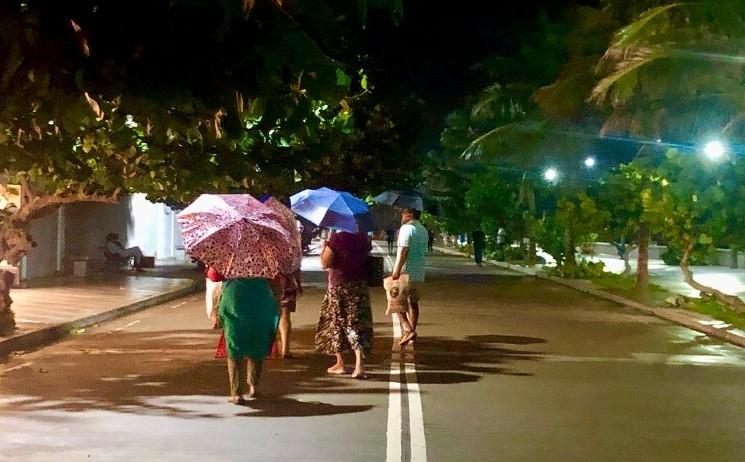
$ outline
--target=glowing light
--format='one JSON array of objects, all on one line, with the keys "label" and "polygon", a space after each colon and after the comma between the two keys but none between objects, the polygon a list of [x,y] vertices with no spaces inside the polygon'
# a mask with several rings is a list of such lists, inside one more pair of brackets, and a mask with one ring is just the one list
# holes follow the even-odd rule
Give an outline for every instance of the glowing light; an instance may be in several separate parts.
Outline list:
[{"label": "glowing light", "polygon": [[596,164],[596,160],[594,157],[590,156],[589,156],[584,159],[584,163],[585,167],[589,168],[593,168]]},{"label": "glowing light", "polygon": [[545,180],[549,182],[554,182],[558,179],[559,175],[559,172],[554,168],[549,168],[545,170],[544,175],[543,175]]},{"label": "glowing light", "polygon": [[715,140],[707,143],[704,149],[704,152],[707,157],[712,160],[719,160],[723,156],[725,151],[724,146],[720,141]]}]

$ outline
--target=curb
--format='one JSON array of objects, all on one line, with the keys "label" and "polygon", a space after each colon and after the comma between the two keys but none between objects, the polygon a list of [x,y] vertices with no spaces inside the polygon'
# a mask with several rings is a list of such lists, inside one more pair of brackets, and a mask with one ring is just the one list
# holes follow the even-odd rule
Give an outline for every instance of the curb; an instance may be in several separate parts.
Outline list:
[{"label": "curb", "polygon": [[[638,310],[642,312],[697,331],[702,333],[728,342],[737,346],[745,348],[745,337],[731,332],[724,328],[719,328],[706,324],[695,318],[675,309],[654,307],[594,288],[583,286],[575,281],[543,274],[533,269],[494,260],[483,259],[488,263],[504,269],[508,269],[525,275],[552,282],[596,297]],[[434,248],[444,254],[469,257],[469,255],[454,250],[438,247]]]},{"label": "curb", "polygon": [[47,327],[5,339],[0,341],[0,361],[15,351],[30,351],[48,345],[70,335],[72,331],[83,328],[129,314],[200,291],[199,281],[193,281],[189,286],[163,293],[123,306],[83,318]]}]

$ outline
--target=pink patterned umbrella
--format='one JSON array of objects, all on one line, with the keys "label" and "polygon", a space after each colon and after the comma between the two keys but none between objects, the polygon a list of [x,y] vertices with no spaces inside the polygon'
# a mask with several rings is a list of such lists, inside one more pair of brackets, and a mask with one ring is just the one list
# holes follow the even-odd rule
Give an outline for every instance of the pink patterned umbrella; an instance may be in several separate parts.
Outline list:
[{"label": "pink patterned umbrella", "polygon": [[203,194],[177,215],[187,253],[208,265],[213,267],[226,278],[236,278],[255,277],[272,278],[279,273],[287,274],[293,272],[292,238],[285,226],[285,218],[250,195],[245,194],[217,195]]},{"label": "pink patterned umbrella", "polygon": [[263,203],[268,207],[274,211],[283,218],[283,224],[290,235],[291,241],[290,251],[292,256],[292,266],[295,271],[300,269],[302,262],[302,253],[301,236],[297,226],[297,221],[292,210],[278,200],[273,197],[270,197]]}]

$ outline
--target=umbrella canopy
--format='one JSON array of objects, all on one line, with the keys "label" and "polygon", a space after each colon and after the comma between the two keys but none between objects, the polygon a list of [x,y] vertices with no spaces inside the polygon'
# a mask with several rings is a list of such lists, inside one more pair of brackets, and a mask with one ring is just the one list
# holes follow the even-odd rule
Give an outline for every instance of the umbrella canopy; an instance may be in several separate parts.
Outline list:
[{"label": "umbrella canopy", "polygon": [[203,194],[185,209],[177,215],[187,252],[204,263],[213,267],[226,278],[239,278],[256,277],[273,278],[279,273],[288,274],[292,272],[293,258],[290,249],[292,244],[289,231],[285,228],[284,219],[275,211],[247,194],[221,195]]},{"label": "umbrella canopy", "polygon": [[270,196],[261,200],[266,206],[276,212],[282,219],[283,225],[289,233],[290,237],[290,251],[293,263],[292,262],[293,271],[299,270],[302,263],[302,257],[301,236],[298,228],[298,224],[294,214],[291,209],[275,198]]},{"label": "umbrella canopy", "polygon": [[423,210],[423,203],[422,198],[414,194],[407,194],[400,191],[386,191],[372,198],[378,203],[401,208],[410,208],[418,210]]},{"label": "umbrella canopy", "polygon": [[340,192],[324,187],[317,189],[307,189],[291,196],[292,210],[298,215],[321,227],[335,228],[351,232],[362,233],[376,229],[375,220],[366,203],[360,199],[347,192]]}]

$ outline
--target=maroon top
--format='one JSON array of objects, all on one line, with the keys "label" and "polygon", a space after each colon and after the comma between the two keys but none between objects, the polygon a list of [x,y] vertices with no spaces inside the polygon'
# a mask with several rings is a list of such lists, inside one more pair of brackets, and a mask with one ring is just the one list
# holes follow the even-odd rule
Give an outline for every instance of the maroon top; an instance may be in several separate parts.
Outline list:
[{"label": "maroon top", "polygon": [[332,235],[328,242],[328,245],[334,253],[333,260],[329,268],[328,280],[329,286],[336,286],[343,283],[365,281],[367,280],[367,259],[371,249],[371,245],[367,235],[345,232],[337,232]]}]

